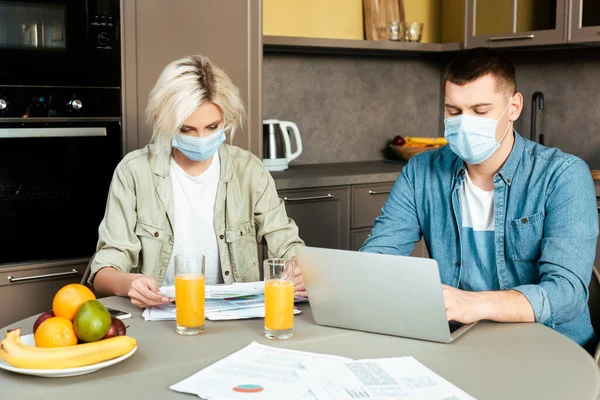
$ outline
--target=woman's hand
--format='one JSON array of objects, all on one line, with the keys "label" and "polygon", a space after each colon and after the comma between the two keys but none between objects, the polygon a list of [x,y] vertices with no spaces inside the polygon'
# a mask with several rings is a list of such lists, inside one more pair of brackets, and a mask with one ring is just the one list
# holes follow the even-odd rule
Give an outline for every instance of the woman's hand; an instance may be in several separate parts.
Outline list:
[{"label": "woman's hand", "polygon": [[302,275],[301,274],[299,266],[295,266],[295,269],[294,274],[295,272],[294,281],[294,295],[297,297],[307,297],[307,294],[305,286]]},{"label": "woman's hand", "polygon": [[156,305],[169,303],[170,299],[159,292],[158,286],[156,280],[150,276],[140,275],[131,281],[129,290],[127,294],[131,298],[131,303],[141,308],[147,308]]}]

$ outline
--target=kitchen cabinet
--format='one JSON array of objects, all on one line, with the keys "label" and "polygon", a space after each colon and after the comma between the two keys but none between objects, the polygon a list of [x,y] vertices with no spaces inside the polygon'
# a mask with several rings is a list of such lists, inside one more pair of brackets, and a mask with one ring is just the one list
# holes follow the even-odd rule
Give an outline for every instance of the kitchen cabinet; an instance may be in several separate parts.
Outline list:
[{"label": "kitchen cabinet", "polygon": [[[294,220],[298,226],[300,236],[308,246],[358,251],[361,247],[371,232],[375,219],[380,215],[381,210],[391,191],[393,183],[384,183],[357,185],[352,185],[313,189],[283,190],[278,193],[285,203],[288,217]],[[412,256],[429,257],[423,239],[415,245]]]},{"label": "kitchen cabinet", "polygon": [[350,249],[350,233],[349,229],[350,213],[350,187],[333,187],[332,188],[289,190],[280,191],[279,195],[285,203],[287,215],[298,224],[300,237],[305,241],[307,246],[337,249]]},{"label": "kitchen cabinet", "polygon": [[465,41],[465,47],[470,48],[483,46],[490,47],[514,47],[559,44],[566,42],[566,33],[568,0],[514,0],[510,1],[486,0],[467,0],[467,7]]},{"label": "kitchen cabinet", "polygon": [[596,0],[570,0],[571,3],[569,16],[570,20],[568,36],[568,41],[576,43],[579,42],[600,42],[600,1]]},{"label": "kitchen cabinet", "polygon": [[55,293],[62,287],[67,284],[80,282],[89,260],[84,259],[59,262],[52,262],[40,264],[29,264],[21,266],[11,266],[0,269],[0,328],[35,314],[41,313],[52,309],[52,303]]},{"label": "kitchen cabinet", "polygon": [[122,26],[122,48],[123,126],[126,150],[131,151],[144,146],[150,141],[152,133],[144,118],[148,95],[164,67],[174,60],[190,55],[199,54],[207,56],[227,73],[239,89],[247,111],[247,118],[242,129],[236,132],[234,144],[261,157],[262,129],[261,92],[262,36],[261,26],[262,0],[223,1],[205,0],[128,0],[121,2]]}]

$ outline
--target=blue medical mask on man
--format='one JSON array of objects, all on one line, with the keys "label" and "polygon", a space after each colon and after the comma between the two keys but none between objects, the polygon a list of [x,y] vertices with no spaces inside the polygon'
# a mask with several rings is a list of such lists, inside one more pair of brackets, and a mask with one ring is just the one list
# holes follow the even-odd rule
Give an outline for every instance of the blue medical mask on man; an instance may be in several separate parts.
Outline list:
[{"label": "blue medical mask on man", "polygon": [[224,127],[216,132],[204,137],[190,136],[177,133],[173,136],[172,146],[178,149],[189,159],[196,161],[205,161],[214,155],[220,146],[226,139]]},{"label": "blue medical mask on man", "polygon": [[478,164],[487,160],[497,151],[506,135],[510,126],[510,121],[509,121],[500,141],[496,142],[496,131],[499,121],[509,108],[513,97],[511,96],[509,102],[498,120],[469,115],[460,115],[444,119],[445,130],[444,134],[452,151],[468,164]]}]

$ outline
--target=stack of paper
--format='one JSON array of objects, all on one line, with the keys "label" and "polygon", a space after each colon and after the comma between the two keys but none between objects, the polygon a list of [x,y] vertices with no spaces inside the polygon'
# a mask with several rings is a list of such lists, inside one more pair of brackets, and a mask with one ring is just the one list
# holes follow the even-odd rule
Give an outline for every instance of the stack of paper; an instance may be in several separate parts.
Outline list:
[{"label": "stack of paper", "polygon": [[[206,297],[205,304],[205,315],[208,320],[226,320],[260,318],[264,318],[264,282],[251,282],[249,283],[236,283],[228,285],[206,285],[205,293]],[[167,304],[145,309],[142,315],[146,321],[175,320],[175,304]],[[159,290],[167,297],[174,297],[174,288],[172,287],[163,287]],[[293,313],[300,314],[301,310],[295,309]],[[297,299],[300,301],[306,301],[306,299]]]},{"label": "stack of paper", "polygon": [[348,358],[269,347],[254,342],[243,349],[219,361],[184,380],[171,386],[174,391],[193,394],[205,399],[230,399],[247,398],[249,393],[253,393],[253,399],[311,399],[326,400],[375,398],[382,399],[473,400],[472,397],[439,376],[411,357],[352,361]]}]

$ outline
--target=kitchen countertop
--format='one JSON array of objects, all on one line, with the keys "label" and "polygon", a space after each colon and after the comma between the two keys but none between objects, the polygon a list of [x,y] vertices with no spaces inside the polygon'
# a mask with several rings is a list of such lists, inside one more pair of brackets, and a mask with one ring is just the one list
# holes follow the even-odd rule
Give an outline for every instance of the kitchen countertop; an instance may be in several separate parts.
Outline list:
[{"label": "kitchen countertop", "polygon": [[373,161],[365,162],[339,163],[296,165],[292,164],[288,170],[280,172],[271,172],[275,182],[277,190],[295,189],[362,184],[375,183],[394,182],[397,178],[401,170],[405,163],[397,162]]},{"label": "kitchen countertop", "polygon": [[[375,183],[394,182],[397,178],[401,170],[405,163],[399,162],[388,162],[382,161],[375,161],[344,163],[311,164],[301,165],[292,164],[288,170],[280,172],[271,172],[276,184],[277,190],[297,189],[319,187]],[[594,181],[596,192],[596,196],[600,198],[600,181]]]}]

